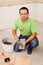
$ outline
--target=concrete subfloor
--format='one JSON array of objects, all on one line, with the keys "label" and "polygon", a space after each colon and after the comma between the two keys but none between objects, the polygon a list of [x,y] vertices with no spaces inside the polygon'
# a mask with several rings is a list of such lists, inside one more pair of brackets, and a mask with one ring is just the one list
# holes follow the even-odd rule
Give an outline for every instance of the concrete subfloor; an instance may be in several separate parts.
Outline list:
[{"label": "concrete subfloor", "polygon": [[[39,45],[37,48],[33,49],[33,51],[31,55],[29,55],[28,56],[27,51],[23,51],[18,53],[14,52],[16,53],[16,58],[18,58],[18,56],[24,57],[24,56],[29,58],[30,60],[30,65],[43,65],[43,22],[40,22],[36,21],[36,25],[38,29],[38,33]],[[3,30],[0,30],[0,50],[4,49],[2,47],[2,39],[8,37],[9,38],[13,38],[11,31],[11,28]],[[16,62],[17,62],[17,61],[16,60]],[[28,64],[27,63],[27,65],[28,65]]]}]

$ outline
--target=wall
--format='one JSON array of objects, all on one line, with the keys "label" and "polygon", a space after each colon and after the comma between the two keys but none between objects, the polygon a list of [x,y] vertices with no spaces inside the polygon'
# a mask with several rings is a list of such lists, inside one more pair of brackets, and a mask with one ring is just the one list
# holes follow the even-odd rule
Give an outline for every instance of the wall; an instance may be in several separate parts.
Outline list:
[{"label": "wall", "polygon": [[0,30],[12,27],[16,18],[19,16],[19,8],[23,6],[29,7],[28,8],[30,12],[29,16],[36,20],[43,22],[43,15],[42,17],[43,13],[43,4],[41,3],[32,3],[30,4],[18,5],[9,6],[1,7],[0,8]]},{"label": "wall", "polygon": [[15,5],[20,4],[24,4],[35,3],[42,3],[43,1],[43,0],[22,0],[24,1],[20,0],[0,0],[0,6],[4,6],[13,5],[17,4]]},{"label": "wall", "polygon": [[37,9],[36,14],[36,20],[41,21],[39,22],[43,22],[43,4],[41,3],[39,3],[35,6],[37,7],[36,11]]}]

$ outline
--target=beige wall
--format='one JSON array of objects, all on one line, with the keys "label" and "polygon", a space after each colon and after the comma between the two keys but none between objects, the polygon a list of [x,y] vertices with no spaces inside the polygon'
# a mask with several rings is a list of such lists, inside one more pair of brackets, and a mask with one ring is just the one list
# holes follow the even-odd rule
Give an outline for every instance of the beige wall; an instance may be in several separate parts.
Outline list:
[{"label": "beige wall", "polygon": [[20,0],[0,0],[0,6],[10,5],[17,4],[25,4],[37,2],[42,2],[43,4],[43,0],[22,0],[24,1]]}]

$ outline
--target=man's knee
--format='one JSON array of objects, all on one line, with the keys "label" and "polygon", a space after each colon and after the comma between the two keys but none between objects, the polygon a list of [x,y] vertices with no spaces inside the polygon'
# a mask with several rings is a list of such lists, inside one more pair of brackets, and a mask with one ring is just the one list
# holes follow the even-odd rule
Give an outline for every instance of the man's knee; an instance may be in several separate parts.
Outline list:
[{"label": "man's knee", "polygon": [[35,39],[31,40],[29,45],[32,47],[37,47],[39,44],[39,42],[37,38],[33,38]]}]

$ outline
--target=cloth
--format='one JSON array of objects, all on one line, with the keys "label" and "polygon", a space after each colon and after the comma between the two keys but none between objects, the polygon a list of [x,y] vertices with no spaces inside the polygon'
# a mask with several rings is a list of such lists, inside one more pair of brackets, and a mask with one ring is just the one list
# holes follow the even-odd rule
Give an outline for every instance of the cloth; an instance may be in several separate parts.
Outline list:
[{"label": "cloth", "polygon": [[[36,37],[33,39],[24,46],[28,46],[26,47],[30,46],[34,48],[38,46],[39,45],[39,41],[37,37]],[[20,39],[18,40],[23,39],[27,40],[30,36],[26,36],[20,35],[19,38]]]},{"label": "cloth", "polygon": [[15,43],[14,48],[15,51],[18,52],[24,49],[25,49],[25,44],[22,38],[22,41],[19,41]]},{"label": "cloth", "polygon": [[[21,35],[19,36],[19,42],[16,42],[14,46],[14,50],[17,52],[18,52],[22,49],[23,51],[23,49],[31,50],[33,48],[37,47],[39,44],[38,38],[37,37],[33,39],[29,42],[26,44],[25,45],[25,40],[29,38],[31,36],[23,36]],[[20,40],[22,40],[21,42]],[[23,43],[23,39],[24,41]],[[30,46],[30,49],[29,48]]]},{"label": "cloth", "polygon": [[20,30],[20,34],[22,34],[24,36],[28,36],[32,34],[33,32],[37,32],[37,29],[35,23],[33,19],[29,18],[28,19],[25,23],[22,22],[20,18],[18,18],[15,22],[13,28],[15,30],[19,29]]}]

